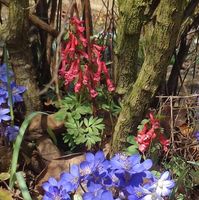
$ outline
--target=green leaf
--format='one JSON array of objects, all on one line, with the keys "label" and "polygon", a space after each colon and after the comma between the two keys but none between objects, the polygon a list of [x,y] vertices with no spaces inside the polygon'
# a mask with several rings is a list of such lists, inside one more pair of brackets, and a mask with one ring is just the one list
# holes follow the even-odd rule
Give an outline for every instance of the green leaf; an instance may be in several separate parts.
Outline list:
[{"label": "green leaf", "polygon": [[1,188],[0,189],[0,200],[13,200],[12,195],[13,194],[9,191],[5,189]]},{"label": "green leaf", "polygon": [[56,113],[55,114],[55,119],[59,121],[64,121],[67,115],[67,110],[65,109],[61,109]]},{"label": "green leaf", "polygon": [[131,144],[134,144],[135,140],[135,136],[131,135],[127,137],[127,142]]},{"label": "green leaf", "polygon": [[89,140],[87,140],[86,145],[86,146],[88,149],[89,151],[91,149],[92,145],[91,141]]},{"label": "green leaf", "polygon": [[75,122],[71,123],[72,122],[66,122],[65,125],[66,128],[71,129],[76,129],[77,127],[76,123]]},{"label": "green leaf", "polygon": [[66,32],[63,37],[63,40],[66,41],[69,37],[69,33],[67,32]]},{"label": "green leaf", "polygon": [[107,110],[105,111],[109,111],[110,110],[110,106],[106,104],[102,104],[102,109]]},{"label": "green leaf", "polygon": [[84,123],[86,127],[89,127],[89,122],[87,118],[84,118]]},{"label": "green leaf", "polygon": [[199,170],[194,171],[196,170],[190,170],[190,172],[189,172],[192,178],[192,181],[194,185],[199,185]]},{"label": "green leaf", "polygon": [[149,119],[143,119],[141,122],[142,126],[143,125],[149,122]]},{"label": "green leaf", "polygon": [[199,166],[199,162],[187,161],[187,163],[194,165]]},{"label": "green leaf", "polygon": [[98,135],[99,134],[99,130],[94,126],[92,126],[93,134]]},{"label": "green leaf", "polygon": [[94,123],[96,119],[95,118],[94,119],[92,115],[89,119],[89,126],[90,126]]},{"label": "green leaf", "polygon": [[64,143],[66,143],[70,141],[71,139],[72,141],[72,136],[66,133],[65,133],[63,137]]},{"label": "green leaf", "polygon": [[0,181],[4,181],[9,179],[10,178],[10,174],[6,172],[2,172],[4,173],[0,173]]},{"label": "green leaf", "polygon": [[94,123],[94,125],[100,124],[103,120],[102,118],[97,118],[99,119],[95,118],[96,120]]},{"label": "green leaf", "polygon": [[94,135],[92,137],[95,141],[96,143],[101,141],[101,137]]},{"label": "green leaf", "polygon": [[77,111],[73,111],[72,113],[72,117],[76,120],[78,120],[82,117],[81,116]]},{"label": "green leaf", "polygon": [[152,174],[158,178],[160,178],[161,174],[159,171],[154,170],[150,171],[152,172]]},{"label": "green leaf", "polygon": [[57,140],[55,135],[53,131],[52,132],[52,128],[51,130],[48,126],[47,131],[49,135],[53,141],[54,144],[57,145]]},{"label": "green leaf", "polygon": [[137,146],[131,145],[133,146],[129,146],[127,149],[128,154],[131,155],[139,153],[138,152]]},{"label": "green leaf", "polygon": [[96,128],[100,130],[102,130],[106,127],[105,126],[104,124],[99,124],[94,126],[96,127]]},{"label": "green leaf", "polygon": [[85,135],[78,135],[80,136],[76,138],[75,141],[76,144],[82,144],[86,142],[86,140]]},{"label": "green leaf", "polygon": [[22,193],[23,199],[28,200],[32,200],[32,198],[31,197],[28,189],[24,178],[22,172],[17,172],[16,175],[17,180],[21,191]]},{"label": "green leaf", "polygon": [[80,121],[79,125],[81,128],[84,122],[83,119],[82,121]]},{"label": "green leaf", "polygon": [[91,134],[92,134],[93,131],[91,127],[88,127],[88,133]]},{"label": "green leaf", "polygon": [[88,114],[92,114],[92,110],[90,106],[81,106],[76,109],[76,111],[80,113],[82,115]]},{"label": "green leaf", "polygon": [[19,154],[19,152],[23,138],[24,135],[27,128],[31,121],[35,116],[39,114],[43,114],[48,115],[47,113],[41,112],[34,112],[32,113],[26,117],[26,118],[23,122],[19,130],[19,133],[13,146],[14,147],[13,152],[11,164],[10,174],[9,187],[12,189],[14,185],[15,179],[15,175],[17,167],[18,160]]},{"label": "green leaf", "polygon": [[94,138],[95,137],[88,137],[86,138],[88,142],[89,140],[91,144],[95,144],[96,142]]}]

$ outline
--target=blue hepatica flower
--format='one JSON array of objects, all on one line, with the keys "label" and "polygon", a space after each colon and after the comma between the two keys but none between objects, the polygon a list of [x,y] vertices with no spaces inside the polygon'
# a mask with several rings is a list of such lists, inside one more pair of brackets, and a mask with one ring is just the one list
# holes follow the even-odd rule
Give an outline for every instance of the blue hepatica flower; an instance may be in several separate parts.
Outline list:
[{"label": "blue hepatica flower", "polygon": [[133,187],[129,186],[127,189],[128,193],[129,193],[128,198],[128,200],[163,200],[163,198],[155,192],[153,191],[151,191],[146,188],[140,186],[138,187]]},{"label": "blue hepatica flower", "polygon": [[83,198],[83,200],[113,200],[113,197],[111,192],[107,190],[103,189],[102,185],[100,184],[96,184],[92,182],[91,182],[87,188],[88,188],[88,192],[84,193]]},{"label": "blue hepatica flower", "polygon": [[3,121],[1,120],[5,121],[9,121],[11,119],[10,115],[7,114],[11,111],[9,110],[11,109],[5,108],[6,109],[0,108],[0,123]]},{"label": "blue hepatica flower", "polygon": [[[5,63],[1,65],[0,66],[0,80],[3,82],[7,82],[7,67]],[[9,77],[12,77],[13,76],[13,72],[14,71],[10,70],[8,72]]]},{"label": "blue hepatica flower", "polygon": [[12,99],[13,103],[12,101],[13,105],[15,102],[22,102],[23,100],[22,96],[20,95],[25,92],[26,88],[23,86],[17,86],[13,81],[11,84],[12,95]]},{"label": "blue hepatica flower", "polygon": [[89,175],[94,171],[96,170],[100,171],[100,174],[108,172],[106,170],[106,169],[108,166],[108,162],[105,157],[103,152],[102,151],[98,151],[95,155],[91,153],[87,153],[86,156],[86,160],[84,161],[80,164],[80,168],[81,174],[82,176]]},{"label": "blue hepatica flower", "polygon": [[71,191],[72,187],[71,183],[67,182],[64,180],[57,181],[57,180],[51,177],[52,178],[49,178],[48,182],[44,183],[42,186],[45,191],[45,195],[43,196],[43,200],[69,200],[71,199],[69,195],[69,194]]},{"label": "blue hepatica flower", "polygon": [[172,190],[175,185],[175,183],[172,179],[171,181],[170,175],[168,171],[164,172],[161,176],[160,179],[159,179],[150,187],[150,191],[152,189],[154,189],[156,193],[160,196],[166,197],[164,196],[169,196]]},{"label": "blue hepatica flower", "polygon": [[8,139],[10,142],[15,140],[19,132],[19,127],[17,126],[8,126],[8,128],[7,126],[4,134]]},{"label": "blue hepatica flower", "polygon": [[121,173],[128,172],[132,174],[135,173],[139,173],[147,170],[151,168],[152,166],[152,161],[149,159],[148,159],[141,163],[141,156],[137,154],[135,155],[130,156],[130,157],[125,154],[121,153],[117,154],[110,160],[112,169],[117,173]]},{"label": "blue hepatica flower", "polygon": [[1,104],[6,103],[7,95],[8,97],[8,92],[1,88],[0,89],[0,105],[3,105]]},{"label": "blue hepatica flower", "polygon": [[77,165],[72,165],[70,169],[70,173],[64,172],[66,173],[62,173],[60,179],[63,180],[70,182],[72,185],[74,190],[76,190],[78,188],[79,184],[80,177],[79,168]]},{"label": "blue hepatica flower", "polygon": [[109,168],[109,161],[107,160],[106,159],[103,152],[102,151],[98,151],[95,155],[91,153],[87,153],[86,156],[86,160],[81,163],[80,166],[80,173],[82,178],[87,180],[89,185],[89,182],[93,182],[96,184],[101,183],[107,186],[111,186],[112,185],[112,181],[107,169]]},{"label": "blue hepatica flower", "polygon": [[199,141],[199,131],[197,131],[194,135],[197,141]]},{"label": "blue hepatica flower", "polygon": [[163,197],[170,195],[171,191],[174,186],[174,181],[170,179],[169,172],[164,172],[158,180],[149,170],[152,165],[152,161],[148,159],[142,162],[141,161],[141,157],[138,155],[128,156],[124,154],[116,154],[109,162],[105,157],[102,151],[100,151],[95,154],[89,153],[86,154],[86,159],[81,163],[79,167],[76,165],[71,166],[70,173],[62,173],[60,180],[58,181],[52,178],[48,179],[50,180],[42,185],[45,191],[44,200],[55,200],[59,199],[68,200],[78,189],[80,185],[84,188],[83,191],[85,191],[82,196],[83,200],[127,200],[163,200]]}]

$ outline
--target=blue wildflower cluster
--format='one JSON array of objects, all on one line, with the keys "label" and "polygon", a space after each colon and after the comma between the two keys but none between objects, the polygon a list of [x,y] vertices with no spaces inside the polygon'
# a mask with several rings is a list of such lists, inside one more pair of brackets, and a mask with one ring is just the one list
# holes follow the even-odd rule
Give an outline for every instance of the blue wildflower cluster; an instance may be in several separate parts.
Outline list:
[{"label": "blue wildflower cluster", "polygon": [[[9,125],[9,121],[12,120],[10,114],[10,107],[14,107],[12,106],[17,102],[21,102],[23,101],[22,94],[26,89],[25,87],[21,86],[17,86],[15,82],[14,81],[14,75],[13,71],[7,68],[8,67],[6,64],[2,64],[1,66],[0,64],[0,127],[1,131],[0,134],[5,136],[9,141],[11,141],[15,140],[19,130],[19,126]],[[11,98],[11,101],[9,100],[9,94]],[[8,91],[9,91],[10,89],[10,95]]]},{"label": "blue wildflower cluster", "polygon": [[197,131],[194,135],[197,141],[199,141],[199,131]]},{"label": "blue wildflower cluster", "polygon": [[161,200],[166,196],[170,195],[171,191],[175,184],[173,180],[171,180],[168,171],[163,173],[160,178],[155,177],[149,170],[152,166],[152,162],[149,158],[141,162],[141,156],[136,154],[137,155],[128,156],[121,153],[116,155],[109,160],[106,159],[102,151],[98,151],[96,154],[88,153],[86,155],[85,161],[81,162],[80,165],[72,165],[69,172],[62,173],[58,181],[52,177],[42,185],[45,192],[43,200],[68,200],[73,199],[73,194],[81,194],[79,199],[88,200]]}]

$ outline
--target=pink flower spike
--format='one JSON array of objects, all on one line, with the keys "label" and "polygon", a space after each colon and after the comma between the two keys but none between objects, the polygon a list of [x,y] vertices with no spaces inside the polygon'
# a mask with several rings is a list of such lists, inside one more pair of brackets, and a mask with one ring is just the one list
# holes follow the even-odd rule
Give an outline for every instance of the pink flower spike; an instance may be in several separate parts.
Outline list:
[{"label": "pink flower spike", "polygon": [[102,66],[102,69],[105,75],[108,75],[108,70],[105,63],[103,62],[101,62]]},{"label": "pink flower spike", "polygon": [[99,51],[103,51],[105,48],[102,46],[98,46],[100,45],[93,44],[93,47],[97,49]]},{"label": "pink flower spike", "polygon": [[111,92],[113,92],[115,89],[115,87],[110,79],[107,79],[106,82],[108,87],[108,91]]},{"label": "pink flower spike", "polygon": [[170,143],[170,140],[166,139],[162,134],[159,136],[159,140],[163,147],[163,149],[165,152],[168,151],[168,147]]},{"label": "pink flower spike", "polygon": [[87,76],[85,74],[83,77],[83,83],[84,85],[88,85],[88,80],[89,80]]},{"label": "pink flower spike", "polygon": [[80,33],[84,32],[85,28],[81,26],[77,26],[77,31],[81,32]]},{"label": "pink flower spike", "polygon": [[77,51],[85,58],[88,59],[88,54],[85,52],[81,50]]},{"label": "pink flower spike", "polygon": [[96,72],[98,73],[95,73],[93,79],[95,82],[99,82],[100,80],[100,73]]},{"label": "pink flower spike", "polygon": [[69,50],[71,51],[75,51],[75,49],[78,43],[77,39],[72,33],[71,36],[71,46]]},{"label": "pink flower spike", "polygon": [[90,92],[91,97],[94,98],[99,94],[93,89],[91,89]]},{"label": "pink flower spike", "polygon": [[75,93],[78,93],[80,90],[82,86],[81,82],[78,81],[75,85],[74,89]]},{"label": "pink flower spike", "polygon": [[72,24],[79,25],[80,25],[84,22],[83,21],[78,19],[78,18],[74,16],[74,17],[71,18],[71,20]]},{"label": "pink flower spike", "polygon": [[79,37],[80,41],[81,41],[83,46],[86,47],[87,45],[87,39],[83,37],[84,36],[80,34]]},{"label": "pink flower spike", "polygon": [[66,71],[64,71],[66,70],[62,67],[59,71],[60,76],[64,76]]}]

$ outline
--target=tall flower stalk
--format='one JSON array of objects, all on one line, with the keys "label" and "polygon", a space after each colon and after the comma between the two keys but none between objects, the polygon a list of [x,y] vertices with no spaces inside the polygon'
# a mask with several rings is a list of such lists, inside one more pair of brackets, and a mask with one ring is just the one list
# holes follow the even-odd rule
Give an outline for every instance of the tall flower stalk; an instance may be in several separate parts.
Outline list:
[{"label": "tall flower stalk", "polygon": [[25,92],[26,88],[22,86],[18,86],[14,81],[14,75],[13,71],[9,68],[8,57],[8,52],[5,44],[4,49],[4,63],[0,65],[0,120],[1,124],[0,129],[0,134],[7,138],[10,142],[15,140],[19,130],[19,127],[14,124],[15,119],[14,118],[14,106],[16,106],[16,104],[15,103],[24,101],[21,94]]},{"label": "tall flower stalk", "polygon": [[[85,27],[83,27],[83,22],[76,17],[72,17],[70,21],[70,29],[68,33],[68,38],[62,43],[61,58],[61,67],[59,72],[60,76],[64,78],[64,83],[67,88],[71,83],[74,83],[74,90],[77,94],[81,90],[84,85],[89,91],[91,97],[94,98],[98,95],[96,89],[99,85],[101,80],[102,74],[104,74],[106,80],[106,84],[110,92],[116,90],[110,78],[110,76],[105,62],[101,60],[102,54],[106,47],[98,45],[94,38],[88,45],[88,41],[84,35]],[[89,45],[89,53],[87,51]]]},{"label": "tall flower stalk", "polygon": [[6,73],[7,83],[8,99],[8,103],[10,107],[11,124],[13,127],[14,123],[14,115],[13,104],[13,100],[11,86],[11,81],[9,72],[8,57],[8,52],[5,44],[4,49],[4,61],[6,65]]}]

